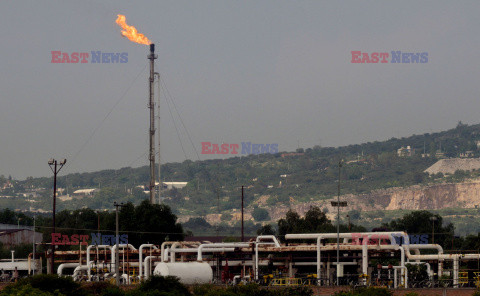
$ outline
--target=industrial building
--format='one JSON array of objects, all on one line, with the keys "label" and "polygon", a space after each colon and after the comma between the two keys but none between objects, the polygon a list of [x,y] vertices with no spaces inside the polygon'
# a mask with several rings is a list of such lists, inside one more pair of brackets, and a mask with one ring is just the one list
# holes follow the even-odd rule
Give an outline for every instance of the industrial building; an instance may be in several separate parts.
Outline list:
[{"label": "industrial building", "polygon": [[16,245],[25,244],[31,244],[34,242],[38,243],[42,242],[43,238],[42,233],[36,232],[31,229],[22,227],[21,228],[16,225],[12,225],[0,224],[0,242],[5,246],[11,247]]}]

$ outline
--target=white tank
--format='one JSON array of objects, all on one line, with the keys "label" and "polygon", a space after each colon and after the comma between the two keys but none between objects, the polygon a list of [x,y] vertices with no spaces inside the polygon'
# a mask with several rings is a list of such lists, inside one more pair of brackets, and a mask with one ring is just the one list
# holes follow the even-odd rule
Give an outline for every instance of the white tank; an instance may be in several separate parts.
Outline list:
[{"label": "white tank", "polygon": [[154,271],[154,275],[163,276],[175,276],[179,278],[181,283],[186,284],[199,284],[210,283],[213,278],[213,272],[211,267],[208,263],[192,262],[177,262],[175,263],[160,263],[155,267]]}]

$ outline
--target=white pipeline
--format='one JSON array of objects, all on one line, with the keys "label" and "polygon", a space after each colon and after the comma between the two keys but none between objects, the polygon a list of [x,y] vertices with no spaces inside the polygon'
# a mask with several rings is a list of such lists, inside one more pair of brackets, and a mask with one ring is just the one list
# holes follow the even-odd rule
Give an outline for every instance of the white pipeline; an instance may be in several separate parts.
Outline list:
[{"label": "white pipeline", "polygon": [[[207,249],[212,249],[214,248],[218,250],[218,248],[245,248],[250,247],[250,243],[209,243],[207,244],[201,244],[198,248],[197,261],[202,262],[203,258],[202,254],[204,249],[209,248]],[[213,250],[208,251],[212,253]],[[223,252],[220,249],[219,252]]]},{"label": "white pipeline", "polygon": [[[362,270],[363,274],[367,274],[368,268],[368,250],[371,245],[367,245],[370,238],[374,238],[381,239],[385,236],[387,236],[391,243],[391,245],[374,245],[375,248],[381,247],[379,248],[385,247],[401,251],[402,266],[404,266],[404,250],[396,244],[396,241],[393,236],[401,236],[407,244],[409,242],[408,235],[404,232],[393,231],[395,232],[375,232],[353,233],[340,233],[338,236],[344,239],[362,238],[364,247],[362,245]],[[303,233],[301,234],[288,234],[284,237],[287,239],[317,239],[317,274],[320,279],[321,275],[321,270],[320,266],[321,258],[321,252],[320,247],[322,239],[337,238],[337,234],[338,233]],[[347,245],[346,248],[349,249],[355,248],[356,245]],[[401,273],[403,278],[405,273],[402,267]],[[319,280],[318,284],[320,284]]]},{"label": "white pipeline", "polygon": [[79,266],[81,264],[77,263],[62,263],[64,264],[60,264],[57,270],[57,275],[61,277],[63,274],[63,269],[66,268],[71,268],[75,267],[75,268]]},{"label": "white pipeline", "polygon": [[90,265],[94,263],[94,262],[90,260],[90,252],[91,248],[95,247],[97,249],[99,248],[110,249],[110,251],[113,257],[112,247],[109,245],[89,245],[87,248],[86,252],[86,256],[87,270],[88,277],[87,281],[90,281],[91,274],[91,270]]},{"label": "white pipeline", "polygon": [[[164,258],[164,247],[168,245],[171,245],[177,242],[169,241],[167,241],[162,243],[160,248],[161,254],[161,262],[167,261]],[[167,259],[168,261],[168,257],[167,255]],[[167,252],[168,254],[168,251]]]},{"label": "white pipeline", "polygon": [[140,279],[142,279],[143,273],[143,249],[145,248],[149,248],[158,249],[155,245],[151,244],[142,244],[139,249],[139,275]]}]

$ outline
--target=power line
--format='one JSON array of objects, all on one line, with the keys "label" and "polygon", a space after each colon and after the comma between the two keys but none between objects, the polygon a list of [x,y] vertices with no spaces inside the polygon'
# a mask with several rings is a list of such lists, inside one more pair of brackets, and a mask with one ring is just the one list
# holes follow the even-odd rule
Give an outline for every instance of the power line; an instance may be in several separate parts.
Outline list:
[{"label": "power line", "polygon": [[145,152],[143,153],[129,164],[129,165],[126,166],[129,167],[130,167],[136,162],[140,159],[146,156],[147,152]]},{"label": "power line", "polygon": [[166,100],[168,109],[171,116],[174,127],[176,131],[177,135],[180,145],[185,157],[185,159],[188,159],[188,157],[185,151],[183,144],[181,140],[180,134],[176,124],[175,121],[168,99]]},{"label": "power line", "polygon": [[[115,232],[115,230],[104,229],[98,230],[100,229],[77,228],[67,227],[56,227],[56,229],[67,230],[85,231],[100,232]],[[175,232],[177,233],[171,232],[158,232],[138,231],[121,231],[119,232],[125,233],[129,233],[148,234],[183,234],[185,233]],[[54,227],[44,226],[36,226],[35,229],[39,228],[42,229],[51,229]]]},{"label": "power line", "polygon": [[[169,98],[174,107],[176,113],[186,133],[190,143],[197,157],[197,160],[200,161],[200,157],[198,152],[194,144],[189,132],[175,103],[174,97],[171,94],[167,87],[164,79],[161,81],[162,85],[162,89],[164,89],[165,96],[167,99],[167,103],[176,131],[177,129],[177,134],[179,138],[180,143],[186,159],[188,158],[186,154],[182,143],[180,139],[180,136],[173,117],[170,106],[168,103]],[[219,186],[217,181],[216,183],[211,175],[209,171],[204,168],[201,170],[204,172],[206,180],[212,185],[213,191],[217,198],[217,209],[220,214],[219,207],[219,197],[220,193],[218,189]],[[215,178],[218,182],[218,177],[215,174]],[[190,164],[187,165],[190,166]]]},{"label": "power line", "polygon": [[108,112],[101,122],[95,127],[87,139],[80,148],[74,155],[71,159],[67,165],[66,163],[65,170],[67,170],[68,169],[70,164],[72,164],[87,145],[91,140],[96,133],[104,123],[111,114],[116,107],[124,98],[130,89],[134,84],[136,81],[144,71],[146,69],[147,65],[145,65],[142,69],[137,75],[132,82],[123,93]]},{"label": "power line", "polygon": [[177,114],[183,127],[186,132],[188,138],[196,154],[198,160],[200,160],[200,158],[197,150],[192,140],[189,132],[185,125],[179,112],[177,108],[173,97],[170,93],[163,79],[162,82],[166,93],[172,102],[172,103]]}]

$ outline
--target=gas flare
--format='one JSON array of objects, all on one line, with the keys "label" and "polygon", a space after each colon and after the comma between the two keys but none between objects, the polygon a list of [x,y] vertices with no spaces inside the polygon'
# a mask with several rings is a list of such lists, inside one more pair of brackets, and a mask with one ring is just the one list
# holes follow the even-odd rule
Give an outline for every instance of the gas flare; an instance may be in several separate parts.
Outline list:
[{"label": "gas flare", "polygon": [[146,36],[142,34],[137,32],[137,29],[133,26],[131,26],[127,25],[126,21],[126,17],[123,15],[118,15],[118,19],[117,17],[116,22],[122,29],[121,34],[125,37],[126,37],[131,41],[141,44],[143,44],[148,45],[152,43]]}]

